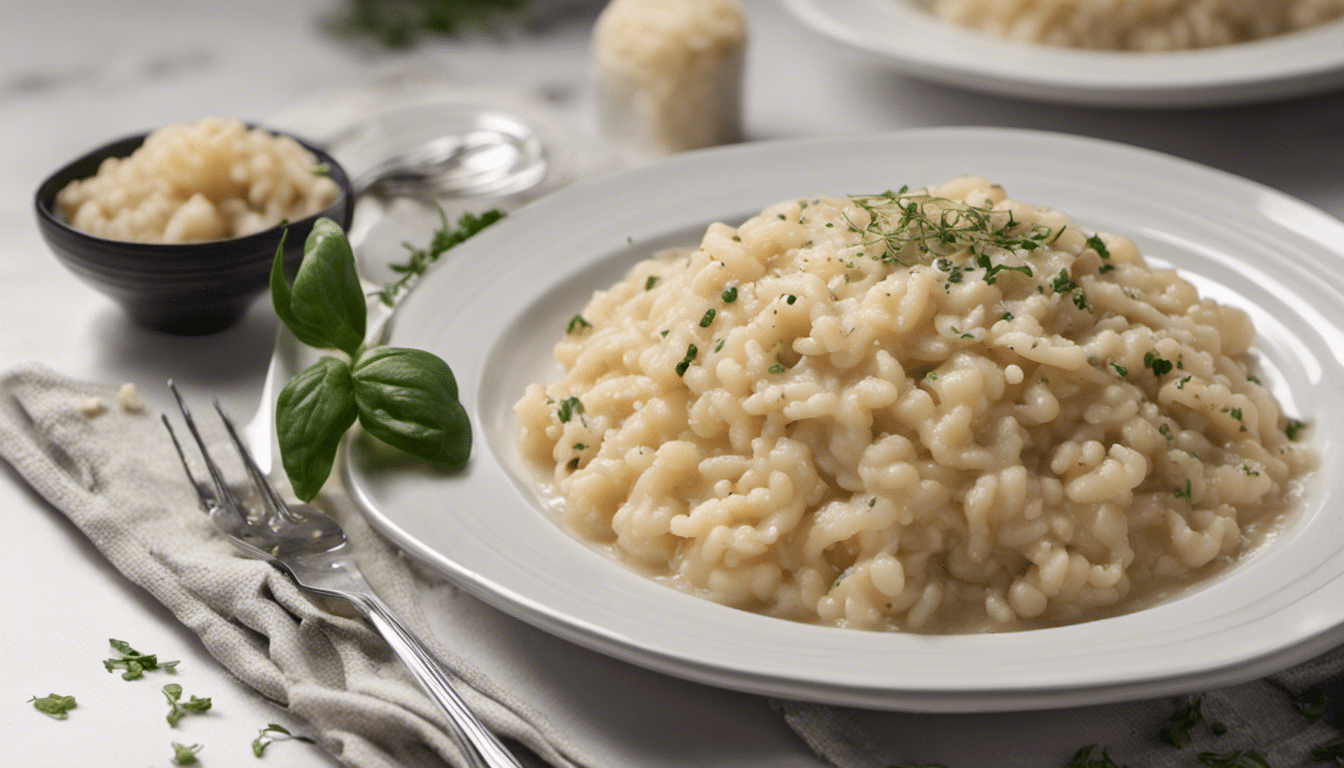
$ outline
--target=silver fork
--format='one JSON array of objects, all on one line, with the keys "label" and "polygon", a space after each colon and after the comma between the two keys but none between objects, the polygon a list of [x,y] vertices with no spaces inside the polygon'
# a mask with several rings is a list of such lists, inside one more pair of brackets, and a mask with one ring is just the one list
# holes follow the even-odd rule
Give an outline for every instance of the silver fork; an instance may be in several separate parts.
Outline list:
[{"label": "silver fork", "polygon": [[356,565],[346,536],[337,521],[308,504],[285,502],[254,461],[232,422],[215,399],[215,406],[259,496],[259,510],[249,510],[228,487],[219,468],[207,450],[189,410],[173,382],[167,383],[176,399],[185,422],[200,451],[211,479],[207,487],[197,482],[166,414],[162,418],[190,481],[197,492],[201,508],[243,554],[269,562],[311,593],[346,601],[356,608],[381,634],[447,716],[452,731],[468,758],[471,768],[522,768],[519,762],[477,718],[454,689],[453,684],[426,648],[407,631],[386,604],[374,593]]}]

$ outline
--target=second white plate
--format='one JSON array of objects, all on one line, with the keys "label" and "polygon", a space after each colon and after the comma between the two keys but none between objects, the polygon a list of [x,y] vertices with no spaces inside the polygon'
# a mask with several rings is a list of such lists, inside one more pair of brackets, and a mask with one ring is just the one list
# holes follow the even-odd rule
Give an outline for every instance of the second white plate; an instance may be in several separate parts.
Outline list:
[{"label": "second white plate", "polygon": [[1005,41],[943,22],[916,6],[913,0],[780,0],[800,21],[826,36],[877,55],[901,71],[922,78],[981,91],[1058,102],[1127,107],[1172,107],[1243,103],[1284,99],[1344,87],[1344,19],[1292,34],[1242,44],[1170,53],[1146,53],[1095,51]]},{"label": "second white plate", "polygon": [[367,439],[353,440],[344,473],[353,495],[376,526],[398,544],[482,599],[562,637],[635,663],[710,684],[787,697],[879,708],[933,711],[1026,709],[1132,699],[1225,685],[1282,669],[1344,640],[1344,528],[1333,518],[1344,511],[1344,487],[1323,481],[1313,486],[1301,512],[1276,541],[1211,582],[1168,603],[1129,615],[1055,629],[977,636],[927,636],[859,631],[793,623],[720,606],[647,580],[573,538],[556,524],[516,447],[517,422],[511,409],[526,384],[555,374],[550,349],[593,290],[610,284],[636,261],[665,246],[694,244],[709,221],[740,221],[768,204],[793,197],[869,192],[935,183],[969,171],[1004,183],[1010,195],[1070,212],[1085,227],[1129,235],[1152,258],[1178,267],[1207,294],[1250,310],[1259,332],[1256,347],[1288,412],[1309,416],[1324,479],[1344,477],[1344,453],[1333,449],[1344,429],[1344,224],[1305,204],[1237,177],[1149,151],[1061,135],[990,129],[944,129],[751,145],[684,155],[665,163],[565,189],[530,205],[452,252],[404,303],[392,332],[392,343],[429,349],[452,364],[475,429],[475,455],[463,472],[441,472],[389,455]]}]

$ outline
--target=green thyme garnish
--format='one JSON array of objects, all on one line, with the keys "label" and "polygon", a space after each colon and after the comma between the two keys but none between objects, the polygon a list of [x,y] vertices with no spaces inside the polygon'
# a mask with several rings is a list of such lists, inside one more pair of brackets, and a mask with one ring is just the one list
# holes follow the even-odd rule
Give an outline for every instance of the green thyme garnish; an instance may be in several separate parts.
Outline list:
[{"label": "green thyme garnish", "polygon": [[330,176],[332,168],[330,163],[323,161],[315,164],[312,173],[316,176]]},{"label": "green thyme garnish", "polygon": [[721,297],[722,301],[727,304],[730,304],[737,300],[738,292],[737,287],[730,287],[722,292]]},{"label": "green thyme garnish", "polygon": [[1124,367],[1113,361],[1109,361],[1109,364],[1115,371],[1119,376],[1124,377],[1128,375],[1128,370]]},{"label": "green thyme garnish", "polygon": [[479,215],[468,212],[460,216],[455,227],[450,225],[444,212],[440,206],[441,227],[433,234],[429,246],[423,249],[417,248],[408,243],[402,243],[409,253],[407,262],[388,264],[391,270],[401,275],[399,279],[386,285],[377,293],[382,303],[389,307],[394,306],[400,293],[421,276],[443,253],[460,244],[502,218],[504,214],[500,209],[490,209]]},{"label": "green thyme garnish", "polygon": [[699,322],[700,327],[705,328],[709,326],[713,321],[716,315],[716,309],[710,308],[704,314]]},{"label": "green thyme garnish", "polygon": [[649,276],[646,280],[644,286],[644,290],[647,291],[651,290],[657,283],[660,277],[656,276]]},{"label": "green thyme garnish", "polygon": [[575,314],[568,323],[567,330],[567,334],[573,334],[586,328],[591,328],[592,324],[587,321],[581,314]]},{"label": "green thyme garnish", "polygon": [[986,270],[985,281],[992,284],[1000,271],[1006,269],[1031,274],[1029,267],[1008,267],[995,262],[993,257],[1018,251],[1033,251],[1049,243],[1055,234],[1050,228],[1037,224],[1027,226],[1016,221],[1010,210],[1005,217],[1002,212],[924,193],[909,193],[907,186],[897,190],[874,195],[851,195],[850,200],[869,215],[869,222],[861,229],[849,221],[850,231],[860,233],[863,247],[878,245],[882,248],[872,257],[884,264],[930,264],[939,258],[972,262]]},{"label": "green thyme garnish", "polygon": [[769,366],[768,371],[770,373],[776,374],[785,372],[785,368],[781,363],[776,363]]},{"label": "green thyme garnish", "polygon": [[52,693],[45,697],[39,698],[35,696],[27,701],[33,703],[35,709],[53,718],[62,720],[67,719],[69,711],[76,707],[76,701],[74,696],[66,696]]},{"label": "green thyme garnish", "polygon": [[1158,428],[1159,433],[1166,438],[1169,443],[1175,439],[1170,427],[1168,423],[1162,423]]},{"label": "green thyme garnish", "polygon": [[[1180,706],[1169,716],[1167,725],[1160,729],[1159,737],[1162,742],[1174,748],[1182,748],[1193,740],[1192,730],[1206,721],[1202,709],[1202,695],[1193,697]],[[1218,721],[1211,721],[1207,724],[1215,736],[1226,732],[1226,726]]]},{"label": "green thyme garnish", "polygon": [[797,301],[797,297],[791,294],[786,296],[786,302],[788,305],[792,305]]}]

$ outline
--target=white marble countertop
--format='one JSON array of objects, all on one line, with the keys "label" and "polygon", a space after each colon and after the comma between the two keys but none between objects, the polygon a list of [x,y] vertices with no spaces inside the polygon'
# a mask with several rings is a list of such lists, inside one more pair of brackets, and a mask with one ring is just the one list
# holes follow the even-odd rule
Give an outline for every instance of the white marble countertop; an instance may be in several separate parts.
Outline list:
[{"label": "white marble countertop", "polygon": [[[332,85],[365,79],[391,67],[421,66],[461,81],[547,93],[578,130],[591,130],[591,100],[587,82],[589,29],[598,4],[574,2],[534,30],[431,40],[408,52],[390,52],[327,34],[318,20],[339,7],[339,0],[203,2],[199,0],[6,0],[0,54],[0,200],[0,368],[35,359],[69,375],[108,382],[135,382],[151,401],[164,404],[169,375],[189,390],[214,392],[243,419],[255,409],[276,326],[267,302],[259,302],[239,326],[218,335],[196,338],[169,337],[134,326],[113,303],[60,267],[38,237],[31,196],[44,175],[94,144],[151,127],[213,113],[263,120]],[[0,614],[5,617],[6,664],[0,666],[0,731],[8,766],[169,765],[172,741],[208,744],[202,765],[243,765],[252,760],[249,744],[267,722],[289,723],[285,714],[232,680],[206,653],[195,637],[143,592],[118,575],[68,522],[5,465],[0,467],[0,502],[9,547],[0,567]],[[1281,189],[1337,215],[1343,214],[1344,92],[1261,106],[1162,111],[1092,109],[1023,102],[925,84],[893,73],[880,61],[824,40],[795,22],[773,0],[747,0],[751,38],[746,89],[746,128],[751,140],[948,125],[988,125],[1035,128],[1095,136],[1153,148],[1218,167]],[[892,736],[920,742],[918,758],[962,766],[1063,764],[1076,747],[1130,727],[1101,709],[978,717],[913,715],[897,719]],[[177,678],[189,694],[213,696],[213,714],[168,729],[161,700],[101,670],[111,636],[182,662]],[[783,726],[772,726],[762,704],[751,746],[730,750],[733,766],[820,766]],[[317,749],[294,743],[275,745],[265,759],[288,767],[333,765]],[[79,707],[66,722],[34,713],[27,699],[53,692],[77,694]]]}]

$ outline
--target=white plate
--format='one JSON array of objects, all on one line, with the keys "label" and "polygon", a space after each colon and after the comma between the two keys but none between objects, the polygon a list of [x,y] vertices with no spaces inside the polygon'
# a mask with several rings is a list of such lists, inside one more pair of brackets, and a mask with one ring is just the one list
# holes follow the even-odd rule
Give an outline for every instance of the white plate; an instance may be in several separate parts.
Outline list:
[{"label": "white plate", "polygon": [[1058,102],[1131,107],[1169,107],[1258,102],[1326,91],[1344,85],[1344,19],[1295,33],[1242,44],[1171,53],[1104,52],[1010,42],[940,21],[908,0],[781,0],[798,19],[822,34],[885,58],[897,69],[918,77],[987,92]]},{"label": "white plate", "polygon": [[558,635],[635,663],[711,684],[787,697],[881,708],[938,711],[1021,709],[1112,701],[1215,687],[1269,673],[1323,651],[1344,638],[1344,530],[1334,518],[1344,507],[1339,485],[1313,485],[1302,513],[1276,541],[1198,591],[1144,612],[1062,628],[981,636],[928,636],[858,631],[793,623],[724,607],[649,581],[569,536],[555,524],[515,446],[516,421],[511,409],[526,384],[555,374],[549,350],[593,290],[613,282],[635,261],[667,245],[692,244],[712,220],[739,221],[770,203],[798,196],[856,193],[930,184],[970,171],[1001,181],[1012,196],[1069,211],[1085,226],[1129,235],[1154,259],[1176,265],[1207,293],[1250,309],[1259,330],[1257,346],[1289,411],[1313,418],[1312,439],[1323,456],[1319,478],[1344,475],[1344,453],[1332,449],[1344,422],[1344,224],[1301,202],[1234,176],[1149,151],[1054,134],[988,129],[942,129],[740,146],[680,156],[668,162],[562,190],[525,208],[461,247],[432,272],[399,311],[391,343],[430,349],[452,364],[476,431],[474,455],[467,470],[447,474],[390,457],[365,438],[352,442],[344,479],[375,525],[398,544],[482,599]]}]

